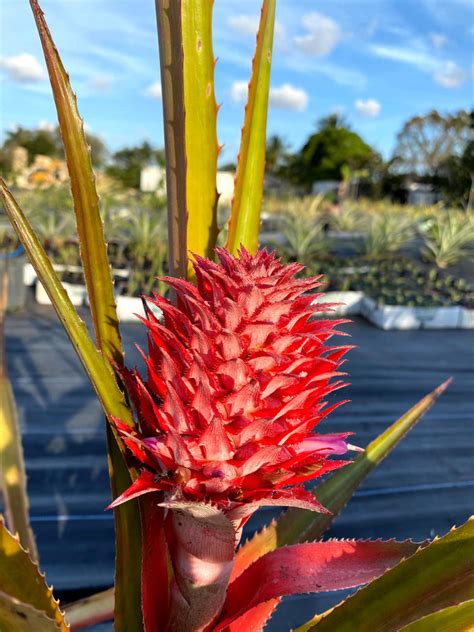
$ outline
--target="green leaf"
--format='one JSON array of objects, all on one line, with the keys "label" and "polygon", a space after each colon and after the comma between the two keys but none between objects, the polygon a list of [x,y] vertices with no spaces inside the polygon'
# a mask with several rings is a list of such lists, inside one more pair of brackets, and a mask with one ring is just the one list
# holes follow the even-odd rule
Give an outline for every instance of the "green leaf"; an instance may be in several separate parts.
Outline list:
[{"label": "green leaf", "polygon": [[44,612],[39,611],[32,607],[19,601],[0,591],[0,629],[4,632],[59,632],[60,629],[53,620],[47,617]]},{"label": "green leaf", "polygon": [[474,600],[470,600],[432,613],[402,628],[400,632],[435,632],[436,630],[454,632],[468,632],[474,630]]},{"label": "green leaf", "polygon": [[116,311],[112,279],[99,209],[99,201],[95,185],[95,178],[92,168],[89,146],[85,136],[83,122],[78,111],[76,97],[71,88],[69,79],[56,48],[37,0],[30,0],[42,46],[54,97],[69,175],[84,273],[97,342],[105,357],[121,364],[123,360],[123,354]]},{"label": "green leaf", "polygon": [[217,113],[214,88],[214,69],[215,63],[212,45],[212,15],[213,3],[208,0],[183,0],[176,2],[157,0],[157,9],[165,130],[165,148],[166,152],[171,271],[172,275],[185,277],[187,267],[189,275],[193,276],[193,267],[187,264],[187,253],[192,252],[212,259],[217,237],[217,198],[216,181],[218,148],[216,123]]},{"label": "green leaf", "polygon": [[168,209],[169,265],[171,275],[186,278],[188,265],[186,187],[185,115],[184,104],[183,55],[181,17],[181,2],[172,2],[168,0],[156,0],[156,7],[159,42],[163,107],[166,166],[167,199]]},{"label": "green leaf", "polygon": [[23,547],[28,550],[30,555],[35,560],[39,559],[34,536],[29,519],[29,503],[26,485],[26,476],[19,422],[11,382],[4,373],[0,371],[0,483],[3,494],[6,517],[9,527],[13,532],[17,532]]},{"label": "green leaf", "polygon": [[[127,632],[131,630],[138,632],[143,629],[141,578],[142,543],[141,536],[141,518],[138,500],[132,500],[119,507],[114,508],[115,534],[115,576],[114,580],[115,594],[114,628],[116,632]],[[131,474],[126,465],[123,455],[113,434],[112,426],[107,424],[108,464],[113,498],[120,496],[132,483]]]},{"label": "green leaf", "polygon": [[228,240],[225,247],[235,255],[242,244],[250,253],[255,253],[258,247],[258,236],[260,224],[260,212],[263,196],[266,141],[266,131],[272,52],[276,0],[264,0],[262,7],[259,27],[246,108],[236,175],[234,197],[232,203]]},{"label": "green leaf", "polygon": [[[70,179],[81,255],[97,345],[106,360],[112,360],[119,365],[123,364],[123,354],[115,303],[113,286],[105,241],[89,147],[87,143],[75,96],[37,0],[30,0],[42,45],[55,101]],[[115,523],[116,555],[115,584],[117,609],[115,617],[116,630],[138,629],[141,625],[141,601],[140,584],[141,536],[139,507],[136,501],[127,506],[114,509]],[[109,471],[113,498],[119,496],[132,482],[122,455],[116,444],[113,432],[108,427],[107,434]],[[135,580],[129,585],[131,579]]]},{"label": "green leaf", "polygon": [[318,539],[323,534],[335,517],[347,503],[355,491],[372,471],[395,447],[399,442],[417,423],[449,385],[449,379],[422,399],[378,437],[367,446],[366,450],[357,457],[352,464],[347,466],[331,475],[312,491],[321,503],[333,513],[325,514],[294,509],[287,511],[278,521],[274,521],[242,546],[238,552],[232,578],[233,580],[251,563],[266,553],[280,546]]},{"label": "green leaf", "polygon": [[90,626],[113,619],[114,611],[114,588],[109,589],[90,596],[65,606],[65,616],[68,623],[72,626],[74,630],[85,627]]},{"label": "green leaf", "polygon": [[[359,632],[372,632],[377,629],[386,632],[394,632],[430,613],[455,605],[474,598],[474,577],[472,561],[474,557],[474,517],[468,522],[439,539],[435,539],[429,546],[419,549],[416,553],[393,568],[326,614],[314,625],[299,629],[320,632],[351,632],[355,629]],[[452,630],[448,627],[439,629]]]},{"label": "green leaf", "polygon": [[[0,516],[0,585],[3,595],[9,598],[10,606],[6,602],[6,611],[11,613],[5,616],[13,617],[11,605],[17,602],[24,604],[46,615],[54,624],[54,628],[44,628],[64,631],[69,629],[59,608],[58,603],[54,598],[51,589],[47,584],[36,563],[32,561],[21,545],[18,539],[7,530]],[[30,630],[37,630],[33,626]],[[3,612],[3,603],[0,608]]]},{"label": "green leaf", "polygon": [[[134,425],[132,414],[117,383],[111,367],[94,345],[83,322],[79,317],[61,284],[43,248],[26,217],[4,182],[0,178],[0,191],[6,212],[36,271],[88,375],[109,421],[115,416],[131,427]],[[116,566],[117,594],[121,595],[117,601],[116,626],[118,630],[141,630],[140,566],[141,562],[141,550],[139,510],[136,501],[132,501],[125,506],[114,510],[116,538],[118,542]],[[109,470],[111,477],[113,497],[119,496],[129,485],[136,473],[133,468],[127,469],[124,462],[125,448],[112,422],[107,427],[109,452]],[[118,580],[119,574],[124,580]],[[110,437],[113,432],[114,440]]]},{"label": "green leaf", "polygon": [[18,414],[11,382],[8,376],[7,363],[5,348],[5,319],[7,303],[9,276],[7,266],[4,271],[1,284],[0,309],[0,490],[3,496],[4,508],[10,531],[18,533],[22,546],[29,551],[30,557],[37,562],[38,556],[34,535],[29,520],[29,501],[27,492],[26,475]]},{"label": "green leaf", "polygon": [[[181,17],[183,44],[183,61],[186,169],[186,199],[188,215],[187,232],[187,251],[212,259],[217,238],[217,192],[216,187],[217,161],[219,149],[217,139],[217,108],[214,89],[214,72],[215,62],[212,43],[212,17],[213,3],[208,0],[181,0]],[[195,275],[191,266],[187,271],[191,278]]]},{"label": "green leaf", "polygon": [[[131,411],[127,405],[122,392],[117,385],[114,373],[109,363],[105,361],[101,353],[96,348],[88,333],[86,326],[80,318],[68,297],[42,246],[31,225],[9,190],[5,182],[0,177],[0,197],[3,202],[5,210],[26,252],[58,315],[87,373],[108,418],[117,417],[131,427],[135,426]],[[119,445],[123,445],[121,439],[116,435]]]}]

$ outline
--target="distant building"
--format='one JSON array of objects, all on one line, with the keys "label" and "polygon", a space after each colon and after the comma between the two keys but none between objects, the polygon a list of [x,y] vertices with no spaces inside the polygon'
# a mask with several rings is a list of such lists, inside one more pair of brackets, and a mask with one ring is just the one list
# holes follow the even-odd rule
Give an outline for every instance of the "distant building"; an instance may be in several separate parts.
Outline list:
[{"label": "distant building", "polygon": [[[144,192],[154,192],[159,191],[166,194],[166,172],[164,167],[158,166],[147,166],[141,170],[140,177],[140,190]],[[234,192],[234,173],[227,171],[217,171],[216,187],[220,195],[219,200],[219,205],[226,206],[230,205]]]},{"label": "distant building", "polygon": [[407,204],[414,206],[430,206],[436,204],[440,199],[440,195],[431,184],[428,184],[416,182],[410,182],[407,186]]},{"label": "distant building", "polygon": [[341,182],[336,180],[321,180],[313,183],[312,188],[312,193],[316,195],[323,195],[332,194],[337,195],[341,186]]},{"label": "distant building", "polygon": [[155,165],[156,166],[148,166],[143,168],[140,173],[140,190],[144,192],[158,192],[166,193],[166,171],[164,167]]},{"label": "distant building", "polygon": [[219,195],[219,200],[218,202],[220,206],[230,206],[234,193],[234,180],[235,176],[234,172],[226,171],[217,171],[217,177],[216,184]]}]

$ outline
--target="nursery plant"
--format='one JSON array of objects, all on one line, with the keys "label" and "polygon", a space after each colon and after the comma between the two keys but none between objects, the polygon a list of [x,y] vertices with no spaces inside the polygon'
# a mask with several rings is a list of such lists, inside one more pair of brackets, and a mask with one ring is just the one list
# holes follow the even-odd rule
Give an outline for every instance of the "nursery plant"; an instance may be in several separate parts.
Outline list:
[{"label": "nursery plant", "polygon": [[400,251],[414,236],[414,227],[410,218],[405,215],[396,215],[389,213],[381,213],[372,216],[369,220],[366,232],[361,249],[361,253],[371,258],[379,258],[387,255],[387,253],[394,253]]},{"label": "nursery plant", "polygon": [[[33,562],[31,543],[14,534],[13,505],[6,514],[10,530],[0,524],[0,629],[14,632],[76,629],[113,617],[116,631],[261,631],[284,595],[367,586],[329,612],[319,613],[303,630],[385,630],[437,628],[464,629],[473,614],[473,589],[470,575],[474,525],[472,520],[431,543],[321,540],[321,536],[356,488],[421,417],[448,385],[443,384],[425,397],[362,451],[349,442],[350,429],[336,436],[312,430],[341,402],[327,405],[327,396],[344,386],[343,358],[351,347],[334,339],[343,323],[328,317],[313,320],[310,290],[319,286],[321,278],[300,279],[300,263],[282,264],[276,254],[258,249],[259,213],[262,204],[266,122],[276,1],[263,1],[246,108],[226,247],[216,250],[216,167],[218,152],[212,40],[212,3],[207,0],[156,0],[163,95],[167,171],[170,301],[156,294],[145,300],[163,310],[162,322],[149,309],[144,322],[150,346],[143,353],[146,375],[124,365],[112,284],[90,156],[73,92],[37,1],[31,0],[54,94],[69,172],[81,254],[94,330],[92,339],[68,298],[30,222],[2,180],[1,191],[5,209],[78,354],[104,409],[116,536],[115,588],[62,610]],[[247,542],[241,543],[242,526],[261,505],[284,505],[290,510]],[[325,475],[325,480],[310,492],[302,484]],[[6,418],[12,410],[2,402],[2,415]],[[329,304],[317,310],[330,313]]]},{"label": "nursery plant", "polygon": [[424,255],[426,260],[434,262],[439,268],[447,268],[456,264],[465,256],[474,256],[474,213],[439,210],[437,214],[426,220],[421,227],[424,240]]}]

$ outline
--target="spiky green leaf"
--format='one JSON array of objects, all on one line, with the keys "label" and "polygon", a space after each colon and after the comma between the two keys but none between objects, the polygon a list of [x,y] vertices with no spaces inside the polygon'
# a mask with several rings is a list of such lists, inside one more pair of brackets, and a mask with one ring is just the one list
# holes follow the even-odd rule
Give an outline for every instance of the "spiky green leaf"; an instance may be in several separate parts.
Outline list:
[{"label": "spiky green leaf", "polygon": [[23,547],[28,550],[31,558],[37,561],[38,555],[34,536],[29,519],[29,503],[26,485],[26,475],[21,438],[20,426],[11,383],[8,377],[0,368],[0,485],[3,495],[6,518],[10,529],[18,534]]},{"label": "spiky green leaf", "polygon": [[445,630],[451,632],[472,632],[474,629],[474,600],[470,600],[465,602],[434,612],[402,628],[400,632],[433,632]]},{"label": "spiky green leaf", "polygon": [[187,236],[186,177],[185,124],[182,36],[181,13],[181,1],[171,2],[169,0],[156,0],[156,9],[158,29],[162,90],[166,167],[168,218],[169,258],[170,272],[172,276],[186,277],[188,262]]},{"label": "spiky green leaf", "polygon": [[[120,365],[124,362],[110,269],[105,241],[89,147],[85,136],[83,122],[78,111],[76,97],[37,0],[30,0],[42,46],[54,97],[70,180],[82,261],[97,345],[106,360],[112,360]],[[117,595],[116,629],[129,629],[133,626],[139,626],[141,618],[140,609],[140,518],[138,503],[134,502],[128,506],[114,510],[115,519],[116,557],[115,582]],[[107,429],[109,470],[113,497],[119,496],[132,482],[122,456],[118,449],[112,432]],[[136,580],[129,585],[131,574]]]},{"label": "spiky green leaf", "polygon": [[71,87],[68,76],[52,38],[41,9],[37,0],[30,0],[33,13],[42,45],[56,107],[69,175],[84,273],[97,342],[105,357],[119,363],[123,362],[123,354],[116,311],[112,279],[99,209],[99,201],[95,185],[95,178],[92,168],[89,146],[85,136],[83,122],[78,111],[76,97]]},{"label": "spiky green leaf", "polygon": [[[54,623],[55,629],[65,632],[69,629],[59,608],[58,602],[54,599],[51,588],[46,584],[45,580],[36,563],[32,561],[25,549],[21,546],[19,539],[11,534],[6,528],[0,516],[0,591],[9,598],[10,604],[24,604],[45,615]],[[6,603],[6,611],[11,613],[11,609]],[[29,628],[33,631],[37,628]]]},{"label": "spiky green leaf", "polygon": [[234,197],[232,203],[228,239],[226,248],[235,255],[242,244],[253,255],[258,247],[258,236],[260,224],[260,213],[263,195],[266,142],[266,130],[274,29],[276,0],[263,0],[255,54],[253,61],[251,78],[249,87],[236,174]]},{"label": "spiky green leaf", "polygon": [[395,632],[424,616],[474,598],[474,568],[472,562],[474,558],[474,517],[461,527],[452,530],[442,538],[436,539],[428,546],[421,549],[327,613],[312,625],[300,628],[299,632],[303,630],[318,632],[351,632],[355,629],[359,632],[372,632],[377,629],[386,632]]},{"label": "spiky green leaf", "polygon": [[59,632],[60,629],[53,620],[46,616],[44,612],[39,611],[31,606],[21,602],[0,591],[0,631],[5,632],[43,632]]},{"label": "spiky green leaf", "polygon": [[30,223],[21,209],[4,181],[0,177],[0,198],[3,202],[5,210],[15,231],[24,247],[26,252],[58,315],[86,371],[106,414],[109,418],[116,416],[132,428],[134,424],[132,414],[126,403],[123,395],[116,382],[112,368],[95,346],[89,335],[85,324],[79,317],[74,307],[68,297],[55,271]]},{"label": "spiky green leaf", "polygon": [[[213,258],[217,237],[217,196],[216,183],[218,148],[216,120],[217,110],[214,87],[214,71],[215,63],[212,41],[212,17],[213,3],[208,0],[181,0],[181,12],[183,43],[183,64],[185,128],[186,174],[186,196],[188,216],[187,231],[187,243],[188,251],[209,258]],[[194,273],[192,266],[188,266],[188,274],[192,277]]]}]

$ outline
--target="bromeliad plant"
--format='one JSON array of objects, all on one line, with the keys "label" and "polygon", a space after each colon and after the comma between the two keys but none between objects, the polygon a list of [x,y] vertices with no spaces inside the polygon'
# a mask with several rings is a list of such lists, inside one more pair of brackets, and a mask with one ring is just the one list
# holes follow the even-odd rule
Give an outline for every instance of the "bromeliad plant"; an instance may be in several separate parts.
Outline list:
[{"label": "bromeliad plant", "polygon": [[[338,404],[327,407],[326,396],[342,386],[340,366],[349,346],[332,343],[341,321],[314,318],[307,291],[320,285],[319,278],[298,279],[299,263],[282,265],[275,255],[258,249],[259,212],[262,203],[266,121],[276,1],[263,2],[242,137],[226,248],[216,250],[216,187],[217,142],[211,0],[157,0],[166,144],[171,301],[156,295],[148,299],[163,311],[162,322],[149,309],[144,320],[149,340],[148,354],[143,353],[147,375],[125,368],[107,256],[90,158],[74,95],[37,1],[31,0],[53,89],[70,177],[78,235],[95,336],[95,343],[69,300],[29,221],[4,183],[0,185],[5,208],[96,390],[105,413],[116,533],[115,588],[72,605],[63,614],[24,546],[35,552],[25,536],[15,537],[2,525],[0,529],[0,628],[17,632],[77,629],[113,617],[118,632],[258,631],[264,627],[283,595],[341,589],[370,584],[333,610],[316,616],[303,630],[420,630],[439,625],[459,630],[473,615],[470,561],[473,545],[472,521],[431,543],[320,540],[321,535],[367,475],[417,422],[447,385],[442,384],[390,427],[351,462],[335,458],[354,448],[347,443],[348,434],[324,435],[312,430]],[[289,511],[241,546],[242,526],[260,505],[286,505]],[[5,406],[7,378],[2,373],[2,424],[7,424],[12,409],[11,396]],[[327,473],[313,494],[301,485]],[[16,507],[12,503],[6,516],[14,530]],[[19,437],[12,437],[0,449],[4,450]]]}]

